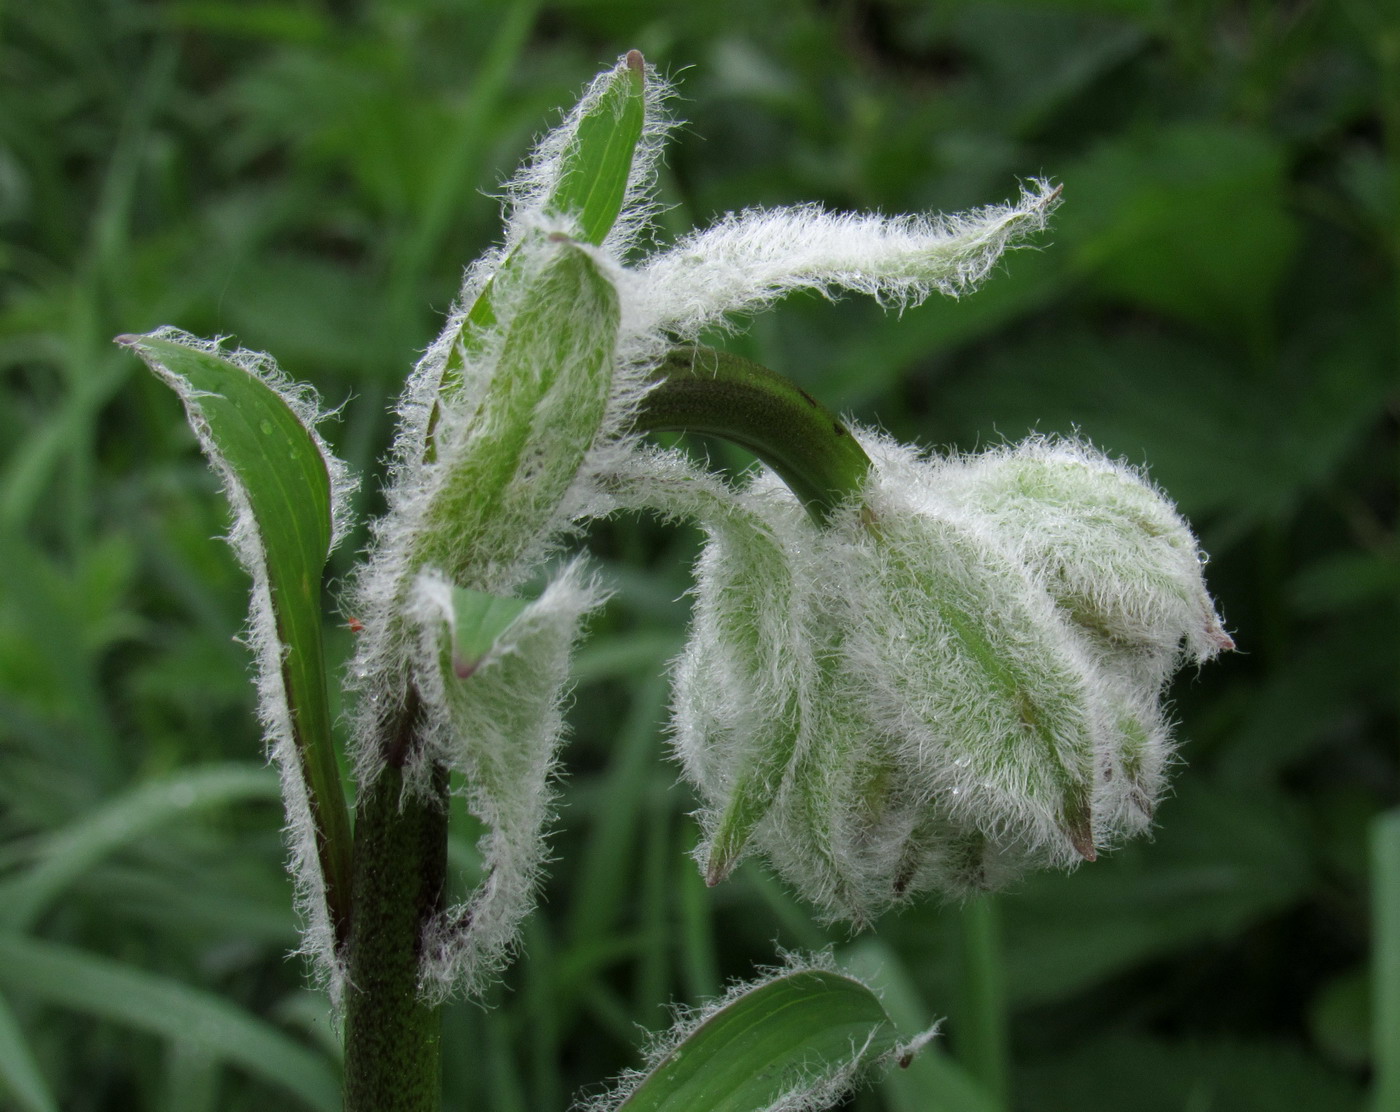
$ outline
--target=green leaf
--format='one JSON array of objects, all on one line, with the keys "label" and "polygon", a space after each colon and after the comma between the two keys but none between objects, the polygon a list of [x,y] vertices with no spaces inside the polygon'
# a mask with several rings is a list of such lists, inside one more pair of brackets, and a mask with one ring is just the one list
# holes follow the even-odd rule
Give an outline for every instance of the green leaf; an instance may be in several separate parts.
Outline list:
[{"label": "green leaf", "polygon": [[1262,327],[1299,241],[1297,222],[1286,200],[1288,154],[1275,135],[1248,127],[1184,123],[1105,142],[1080,165],[1065,169],[1066,180],[1075,182],[1075,205],[1068,206],[1058,233],[1075,254],[1072,266],[1092,276],[1104,295],[1147,307],[1229,337],[1242,327]]},{"label": "green leaf", "polygon": [[1374,1042],[1371,1030],[1373,1008],[1371,983],[1367,964],[1359,964],[1328,980],[1314,996],[1308,1007],[1308,1029],[1313,1041],[1330,1061],[1354,1069],[1366,1069],[1370,1064]]},{"label": "green leaf", "polygon": [[1005,979],[1013,1007],[1044,1006],[1152,959],[1213,944],[1281,912],[1303,898],[1313,880],[1310,846],[1293,802],[1254,784],[1248,794],[1215,786],[1198,775],[1184,778],[1177,795],[1160,809],[1161,827],[1152,843],[1133,842],[1069,877],[1047,874],[1028,879],[1015,900],[1005,901]]},{"label": "green leaf", "polygon": [[490,652],[499,638],[529,605],[529,600],[505,598],[466,588],[454,588],[452,594],[452,667],[458,678],[464,679],[470,676]]},{"label": "green leaf", "polygon": [[749,988],[729,1000],[663,1055],[618,1108],[638,1112],[760,1112],[799,1092],[840,1094],[839,1080],[900,1051],[893,1024],[872,991],[855,978],[823,970],[805,969],[787,972]]},{"label": "green leaf", "polygon": [[[178,393],[211,461],[230,484],[229,494],[241,518],[244,504],[253,521],[238,521],[235,536],[243,535],[247,546],[238,553],[257,582],[264,570],[277,637],[282,649],[281,682],[311,806],[331,920],[340,934],[348,922],[350,829],[333,742],[322,637],[321,578],[333,539],[330,470],[318,440],[278,389],[248,365],[227,358],[204,346],[194,346],[158,333],[118,340],[134,350]],[[255,592],[255,627],[259,601]]]},{"label": "green leaf", "polygon": [[262,765],[227,764],[188,770],[161,781],[144,784],[106,804],[48,838],[30,869],[0,885],[0,923],[19,930],[27,928],[75,878],[79,877],[107,855],[171,821],[206,808],[248,799],[278,799],[279,787],[276,773]]},{"label": "green leaf", "polygon": [[31,994],[49,1002],[197,1047],[297,1096],[304,1106],[323,1112],[339,1112],[339,1082],[327,1060],[299,1045],[277,1029],[224,1000],[175,981],[72,948],[10,934],[0,935],[0,982],[9,990]]}]

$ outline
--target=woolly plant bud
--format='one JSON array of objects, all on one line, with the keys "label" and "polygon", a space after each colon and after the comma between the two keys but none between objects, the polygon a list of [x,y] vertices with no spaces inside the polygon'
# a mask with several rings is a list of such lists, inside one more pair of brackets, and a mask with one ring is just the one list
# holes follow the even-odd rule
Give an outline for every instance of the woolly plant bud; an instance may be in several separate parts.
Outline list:
[{"label": "woolly plant bud", "polygon": [[1199,663],[1233,646],[1216,613],[1201,576],[1203,557],[1192,533],[1169,500],[1135,470],[1077,442],[1037,439],[952,463],[940,473],[940,489],[993,530],[1006,550],[1019,560],[1094,643],[1126,662],[1131,656],[1151,677],[1164,678],[1183,654]]},{"label": "woolly plant bud", "polygon": [[[851,502],[823,527],[768,473],[740,496],[751,520],[781,547],[790,581],[766,598],[740,543],[714,527],[702,561],[692,639],[679,666],[676,733],[682,762],[705,798],[703,859],[713,880],[748,850],[762,851],[788,880],[831,917],[864,923],[885,907],[926,889],[956,894],[1001,885],[1031,866],[1071,866],[1147,826],[1160,788],[1170,740],[1158,702],[1163,674],[1130,667],[1105,645],[1100,624],[1086,627],[1045,574],[1055,552],[1052,540],[1007,543],[1007,520],[985,511],[962,486],[954,499],[942,491],[949,470],[977,468],[977,461],[934,462],[876,437],[860,437],[874,462],[860,505]],[[1086,554],[1077,572],[1086,598],[1119,598],[1125,582],[1159,580],[1168,561],[1152,544],[1126,549],[1120,538],[1134,522],[1175,523],[1172,541],[1190,554],[1190,577],[1135,614],[1147,623],[1138,640],[1173,657],[1194,623],[1218,622],[1203,590],[1194,541],[1161,497],[1132,476],[1083,451],[1080,456],[1100,477],[1055,504],[1057,514],[1073,518],[1083,552],[1116,551],[1098,570]],[[737,642],[733,631],[772,619],[773,610],[798,616],[809,646],[790,655],[782,672],[733,676],[760,663]],[[750,792],[753,769],[762,770],[763,811],[736,825],[733,792]],[[1105,494],[1107,480],[1134,483],[1133,493]]]},{"label": "woolly plant bud", "polygon": [[566,567],[536,601],[506,600],[455,587],[434,573],[419,576],[410,612],[420,631],[423,655],[435,664],[417,680],[426,716],[421,738],[434,762],[463,774],[468,807],[487,829],[478,844],[483,860],[482,880],[464,903],[445,912],[427,930],[422,970],[423,990],[433,999],[445,998],[455,987],[477,993],[508,960],[521,921],[533,907],[536,884],[546,854],[545,827],[552,815],[552,781],[565,730],[560,706],[567,683],[570,656],[586,615],[601,603],[604,594],[577,560]]}]

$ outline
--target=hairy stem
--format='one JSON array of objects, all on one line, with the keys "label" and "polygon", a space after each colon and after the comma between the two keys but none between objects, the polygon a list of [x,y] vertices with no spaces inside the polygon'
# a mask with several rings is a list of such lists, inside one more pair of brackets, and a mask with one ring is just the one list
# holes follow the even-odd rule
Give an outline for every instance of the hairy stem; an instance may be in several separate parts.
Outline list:
[{"label": "hairy stem", "polygon": [[824,523],[835,509],[860,491],[871,462],[843,422],[805,391],[771,369],[729,353],[700,346],[674,348],[654,374],[658,385],[646,396],[635,423],[641,431],[677,431],[718,436],[751,451],[779,475],[818,523]]},{"label": "hairy stem", "polygon": [[422,1001],[418,984],[424,926],[443,906],[446,868],[447,784],[446,771],[437,767],[428,799],[402,793],[402,760],[409,750],[418,715],[417,698],[412,697],[386,747],[399,760],[388,762],[373,784],[363,787],[357,806],[354,842],[353,902],[345,1024],[346,1067],[344,1112],[437,1112],[440,1108],[440,1009]]}]

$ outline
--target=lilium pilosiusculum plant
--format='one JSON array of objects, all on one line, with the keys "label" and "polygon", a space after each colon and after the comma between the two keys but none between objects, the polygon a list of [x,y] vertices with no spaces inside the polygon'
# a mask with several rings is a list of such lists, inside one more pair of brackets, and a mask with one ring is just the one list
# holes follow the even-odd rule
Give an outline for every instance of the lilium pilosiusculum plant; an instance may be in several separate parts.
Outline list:
[{"label": "lilium pilosiusculum plant", "polygon": [[[255,581],[252,626],[268,740],[282,771],[310,950],[335,1000],[345,1000],[347,1109],[435,1108],[436,1006],[455,989],[476,993],[509,956],[543,865],[570,652],[606,591],[579,560],[557,560],[586,522],[628,507],[695,519],[706,529],[690,643],[675,667],[674,746],[704,802],[702,868],[718,883],[746,853],[761,852],[825,914],[865,924],[884,907],[929,889],[957,893],[995,885],[1028,867],[1082,861],[1149,824],[1171,750],[1160,692],[1177,665],[1230,646],[1201,578],[1199,547],[1169,501],[1137,473],[1080,444],[1037,441],[975,457],[934,459],[842,422],[782,376],[698,343],[796,290],[865,294],[895,308],[972,291],[1011,247],[1045,226],[1060,190],[1032,179],[1012,202],[954,216],[835,213],[814,205],[736,212],[653,253],[639,250],[654,212],[654,172],[668,128],[666,82],[633,51],[598,78],[507,187],[502,242],[468,268],[456,309],[405,385],[382,517],[346,598],[359,642],[350,666],[352,754],[358,785],[353,845],[333,749],[319,628],[320,575],[332,542],[345,533],[347,475],[316,432],[316,404],[263,357],[225,351],[169,330],[126,339],[178,392],[238,511],[233,538]],[[482,824],[483,880],[460,906],[444,907],[447,789],[454,773]],[[751,448],[763,465],[736,485],[646,441],[658,429],[706,431]],[[843,979],[812,970],[744,995],[744,1008],[784,1007],[792,989],[850,997]],[[859,1071],[863,1051],[822,1082]],[[799,1085],[782,1107],[811,1102]]]}]

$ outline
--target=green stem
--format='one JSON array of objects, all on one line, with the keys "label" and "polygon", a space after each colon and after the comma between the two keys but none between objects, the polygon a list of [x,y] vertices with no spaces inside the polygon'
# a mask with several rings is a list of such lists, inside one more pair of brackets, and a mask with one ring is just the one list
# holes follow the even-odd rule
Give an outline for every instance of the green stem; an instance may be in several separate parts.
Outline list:
[{"label": "green stem", "polygon": [[1371,829],[1372,911],[1373,1080],[1372,1107],[1376,1112],[1387,1112],[1400,1107],[1400,810],[1393,810],[1374,818]]},{"label": "green stem", "polygon": [[969,901],[961,910],[964,1017],[958,1031],[959,1058],[1000,1110],[1009,1107],[1007,1018],[999,923],[996,904],[991,896],[984,895]]},{"label": "green stem", "polygon": [[424,926],[443,906],[446,869],[447,783],[445,769],[435,768],[428,799],[403,792],[402,764],[417,726],[417,697],[412,698],[387,749],[392,758],[371,785],[364,787],[357,805],[354,852],[353,901],[345,1023],[345,1112],[438,1112],[441,1105],[440,1008],[424,1002],[418,988]]},{"label": "green stem", "polygon": [[635,423],[640,431],[675,431],[716,435],[748,450],[773,469],[820,524],[861,489],[872,463],[844,423],[804,390],[777,373],[757,363],[716,349],[686,346],[673,349],[655,373],[658,385],[646,396]]}]

